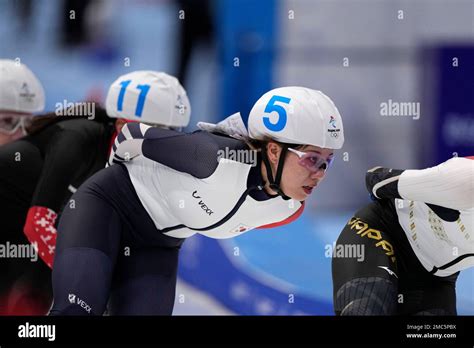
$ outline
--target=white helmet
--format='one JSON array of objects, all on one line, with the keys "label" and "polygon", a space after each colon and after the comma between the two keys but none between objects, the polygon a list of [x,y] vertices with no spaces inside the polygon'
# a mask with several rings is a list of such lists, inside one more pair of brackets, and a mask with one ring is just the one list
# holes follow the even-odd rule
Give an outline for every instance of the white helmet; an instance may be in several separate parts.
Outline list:
[{"label": "white helmet", "polygon": [[250,138],[261,140],[268,138],[284,143],[318,146],[322,148],[339,149],[343,146],[344,138],[342,120],[338,110],[330,98],[320,91],[302,87],[284,87],[274,89],[266,93],[256,102],[251,111],[248,120],[248,129]]},{"label": "white helmet", "polygon": [[172,127],[184,127],[188,125],[190,118],[191,109],[189,100],[184,89],[176,78],[165,73],[153,71],[136,71],[121,76],[110,85],[106,100],[106,109],[107,113],[110,117],[127,119]]},{"label": "white helmet", "polygon": [[40,82],[30,69],[21,63],[6,59],[0,59],[0,111],[10,111],[29,114],[43,111],[45,105],[45,99],[44,90]]}]

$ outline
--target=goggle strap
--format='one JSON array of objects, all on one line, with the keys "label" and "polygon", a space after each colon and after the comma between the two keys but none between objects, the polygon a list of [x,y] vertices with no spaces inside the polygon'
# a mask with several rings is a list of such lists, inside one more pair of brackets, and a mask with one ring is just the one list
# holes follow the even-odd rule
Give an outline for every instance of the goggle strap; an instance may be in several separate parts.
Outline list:
[{"label": "goggle strap", "polygon": [[286,196],[280,187],[280,183],[283,169],[284,162],[286,155],[288,147],[286,144],[282,145],[282,152],[280,156],[275,180],[274,180],[271,166],[269,160],[267,156],[267,148],[265,143],[262,149],[262,159],[266,167],[267,175],[270,184],[270,188],[275,191],[280,195],[281,195],[284,200],[289,200],[291,197]]},{"label": "goggle strap", "polygon": [[284,161],[288,150],[288,146],[284,144],[283,146],[282,144],[282,150],[280,156],[275,179],[275,184],[279,186],[280,182],[281,182],[281,178],[283,170]]},{"label": "goggle strap", "polygon": [[262,149],[262,159],[265,165],[267,174],[267,177],[269,181],[270,185],[274,184],[273,176],[271,166],[269,162],[269,160],[267,156],[267,150],[266,145],[265,143]]},{"label": "goggle strap", "polygon": [[280,186],[280,183],[283,170],[284,163],[288,150],[289,145],[285,144],[284,144],[282,148],[282,152],[281,152],[278,166],[277,170],[276,183],[278,187],[277,192],[281,195],[284,200],[290,200],[291,198],[285,195]]}]

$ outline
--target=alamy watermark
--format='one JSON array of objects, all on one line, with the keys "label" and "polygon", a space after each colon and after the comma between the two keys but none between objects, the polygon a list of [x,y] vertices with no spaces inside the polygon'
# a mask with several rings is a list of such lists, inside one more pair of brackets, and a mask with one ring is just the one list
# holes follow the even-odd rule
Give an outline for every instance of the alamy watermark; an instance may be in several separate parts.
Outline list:
[{"label": "alamy watermark", "polygon": [[234,149],[230,149],[226,147],[217,151],[217,161],[220,163],[238,162],[250,164],[253,167],[257,166],[257,151],[249,149],[242,149],[238,150]]},{"label": "alamy watermark", "polygon": [[45,324],[41,325],[35,324],[31,324],[27,321],[26,323],[18,326],[18,338],[45,338],[49,341],[55,341],[56,335],[55,325],[51,324]]},{"label": "alamy watermark", "polygon": [[55,103],[55,112],[56,116],[71,116],[82,117],[80,116],[86,117],[90,120],[93,120],[95,117],[95,102],[68,102],[67,100],[63,100],[63,103]]},{"label": "alamy watermark", "polygon": [[365,244],[336,244],[336,241],[331,244],[326,244],[325,249],[325,257],[340,258],[356,258],[358,262],[363,262],[365,259]]},{"label": "alamy watermark", "polygon": [[418,120],[420,117],[420,102],[397,102],[390,99],[386,102],[380,103],[380,115],[386,117],[384,116],[397,117],[411,117],[415,120]]},{"label": "alamy watermark", "polygon": [[36,262],[38,259],[38,249],[36,243],[32,244],[13,244],[7,241],[5,244],[0,244],[0,258],[29,258],[32,262]]}]

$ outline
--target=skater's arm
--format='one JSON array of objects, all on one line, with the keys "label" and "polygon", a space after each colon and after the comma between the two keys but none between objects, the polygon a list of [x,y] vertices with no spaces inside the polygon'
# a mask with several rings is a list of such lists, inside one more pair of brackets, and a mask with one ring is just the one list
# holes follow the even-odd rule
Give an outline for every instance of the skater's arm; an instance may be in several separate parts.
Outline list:
[{"label": "skater's arm", "polygon": [[74,130],[60,130],[48,144],[45,153],[43,168],[34,193],[32,198],[31,205],[28,211],[23,231],[30,243],[36,246],[38,254],[43,261],[51,268],[52,267],[57,235],[56,230],[56,222],[59,211],[64,201],[71,193],[68,189],[71,181],[75,176],[81,162],[91,155],[91,151],[95,150],[94,137],[87,137],[85,133]]},{"label": "skater's arm", "polygon": [[420,170],[405,170],[400,176],[398,183],[398,190],[401,197],[408,200],[419,201],[458,210],[474,208],[474,161],[466,158],[453,158],[434,167]]},{"label": "skater's arm", "polygon": [[149,159],[167,166],[175,170],[187,173],[197,178],[205,178],[211,175],[218,166],[219,150],[224,147],[233,148],[244,148],[246,144],[238,140],[222,136],[214,135],[204,131],[198,131],[191,133],[185,133],[172,130],[148,126],[138,123],[129,123],[123,127],[122,131],[117,138],[114,145],[109,164],[129,161],[138,156],[142,155]]},{"label": "skater's arm", "polygon": [[81,163],[91,156],[93,151],[98,151],[93,137],[89,137],[83,132],[67,129],[69,130],[59,130],[49,142],[45,150],[44,159],[41,175],[36,186],[31,202],[31,206],[44,206],[58,213],[65,199],[70,195],[69,186],[71,182],[76,176]]}]

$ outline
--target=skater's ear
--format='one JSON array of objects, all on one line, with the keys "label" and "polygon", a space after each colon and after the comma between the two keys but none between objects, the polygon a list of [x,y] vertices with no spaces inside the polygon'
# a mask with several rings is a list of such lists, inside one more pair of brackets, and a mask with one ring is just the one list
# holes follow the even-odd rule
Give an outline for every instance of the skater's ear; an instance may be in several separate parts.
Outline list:
[{"label": "skater's ear", "polygon": [[282,147],[280,143],[278,142],[272,141],[268,141],[265,147],[265,151],[267,151],[267,156],[271,163],[276,165],[277,164],[279,160],[279,156],[281,155]]}]

